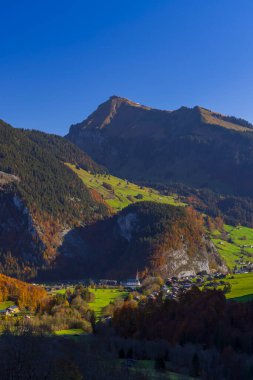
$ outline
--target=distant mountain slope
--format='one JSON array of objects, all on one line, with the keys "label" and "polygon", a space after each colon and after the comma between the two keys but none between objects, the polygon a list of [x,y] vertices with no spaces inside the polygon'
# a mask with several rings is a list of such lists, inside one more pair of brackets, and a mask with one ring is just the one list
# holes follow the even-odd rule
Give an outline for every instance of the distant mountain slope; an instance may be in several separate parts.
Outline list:
[{"label": "distant mountain slope", "polygon": [[108,214],[108,209],[102,200],[95,199],[87,188],[74,172],[67,167],[63,162],[68,161],[93,172],[103,172],[102,168],[97,165],[86,155],[72,144],[62,138],[33,131],[18,130],[1,121],[0,128],[0,259],[4,270],[7,274],[16,266],[16,272],[26,272],[28,276],[35,268],[50,264],[54,259],[64,233],[75,226],[82,224],[88,224]]},{"label": "distant mountain slope", "polygon": [[183,107],[175,111],[165,111],[153,109],[130,101],[126,99],[114,96],[104,103],[84,121],[71,127],[67,138],[85,151],[95,160],[106,167],[115,175],[137,181],[148,181],[164,183],[182,183],[196,187],[208,187],[214,191],[243,196],[253,196],[253,125],[244,120],[219,114],[200,107],[190,108]]},{"label": "distant mountain slope", "polygon": [[213,244],[205,234],[201,216],[190,209],[151,202],[140,202],[129,206],[112,217],[89,226],[74,230],[65,236],[64,242],[61,248],[61,254],[59,258],[59,267],[69,267],[69,263],[75,257],[76,267],[72,266],[72,278],[85,277],[101,278],[102,277],[122,279],[135,275],[137,269],[141,272],[155,273],[164,276],[193,274],[203,270],[208,272],[217,270],[226,271],[226,267]]}]

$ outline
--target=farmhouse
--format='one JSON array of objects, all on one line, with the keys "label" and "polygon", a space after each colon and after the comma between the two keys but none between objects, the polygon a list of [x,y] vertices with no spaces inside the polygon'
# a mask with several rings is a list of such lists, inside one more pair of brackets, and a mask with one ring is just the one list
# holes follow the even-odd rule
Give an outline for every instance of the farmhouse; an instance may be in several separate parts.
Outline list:
[{"label": "farmhouse", "polygon": [[5,310],[10,314],[20,313],[19,312],[20,310],[18,306],[14,305],[9,307]]},{"label": "farmhouse", "polygon": [[20,311],[19,307],[14,305],[12,306],[11,306],[5,309],[0,311],[0,315],[4,315],[6,316],[19,313]]}]

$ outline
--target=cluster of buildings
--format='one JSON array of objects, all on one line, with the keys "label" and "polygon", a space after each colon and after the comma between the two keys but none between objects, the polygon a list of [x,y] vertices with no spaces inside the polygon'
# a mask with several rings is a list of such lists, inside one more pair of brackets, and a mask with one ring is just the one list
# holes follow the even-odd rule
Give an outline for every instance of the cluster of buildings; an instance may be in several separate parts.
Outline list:
[{"label": "cluster of buildings", "polygon": [[248,263],[243,261],[239,261],[238,263],[240,266],[239,268],[237,267],[234,268],[233,273],[236,274],[243,274],[248,273],[253,271],[253,264],[252,262],[248,262]]},{"label": "cluster of buildings", "polygon": [[148,295],[147,298],[154,301],[159,297],[161,297],[166,300],[167,299],[169,300],[178,299],[179,296],[189,290],[195,286],[199,287],[203,287],[203,286],[212,288],[221,286],[225,285],[225,281],[226,275],[222,273],[217,273],[211,274],[201,273],[196,276],[190,276],[179,278],[175,276],[167,279],[164,285],[161,287],[160,292],[155,291]]}]

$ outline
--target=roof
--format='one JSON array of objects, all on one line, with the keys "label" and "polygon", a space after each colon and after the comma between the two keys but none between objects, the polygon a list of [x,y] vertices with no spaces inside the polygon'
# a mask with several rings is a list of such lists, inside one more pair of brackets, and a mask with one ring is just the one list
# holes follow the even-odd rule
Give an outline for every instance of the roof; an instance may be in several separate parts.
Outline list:
[{"label": "roof", "polygon": [[15,305],[11,306],[10,306],[5,310],[14,310],[19,309],[19,307]]}]

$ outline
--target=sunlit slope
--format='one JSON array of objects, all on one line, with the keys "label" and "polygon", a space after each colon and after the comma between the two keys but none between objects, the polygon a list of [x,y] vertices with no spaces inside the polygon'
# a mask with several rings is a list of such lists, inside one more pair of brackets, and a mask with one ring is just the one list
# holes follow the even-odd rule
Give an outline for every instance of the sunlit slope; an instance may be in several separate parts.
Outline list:
[{"label": "sunlit slope", "polygon": [[225,225],[222,233],[218,231],[214,231],[212,235],[212,240],[216,246],[220,254],[223,258],[230,269],[233,269],[235,266],[239,268],[249,263],[253,263],[253,228],[244,227],[240,226],[236,227]]},{"label": "sunlit slope", "polygon": [[249,300],[253,298],[253,273],[248,273],[244,274],[239,274],[235,275],[230,279],[225,279],[231,284],[232,288],[230,292],[226,294],[226,298],[231,299],[236,299],[240,301],[245,301]]},{"label": "sunlit slope", "polygon": [[160,194],[158,191],[150,188],[139,186],[126,180],[107,174],[92,174],[84,169],[79,169],[74,165],[70,164],[66,164],[79,176],[89,189],[97,191],[102,197],[115,211],[119,211],[129,205],[141,201],[150,201],[167,204],[176,205],[184,205],[178,199],[176,195],[165,196]]}]

